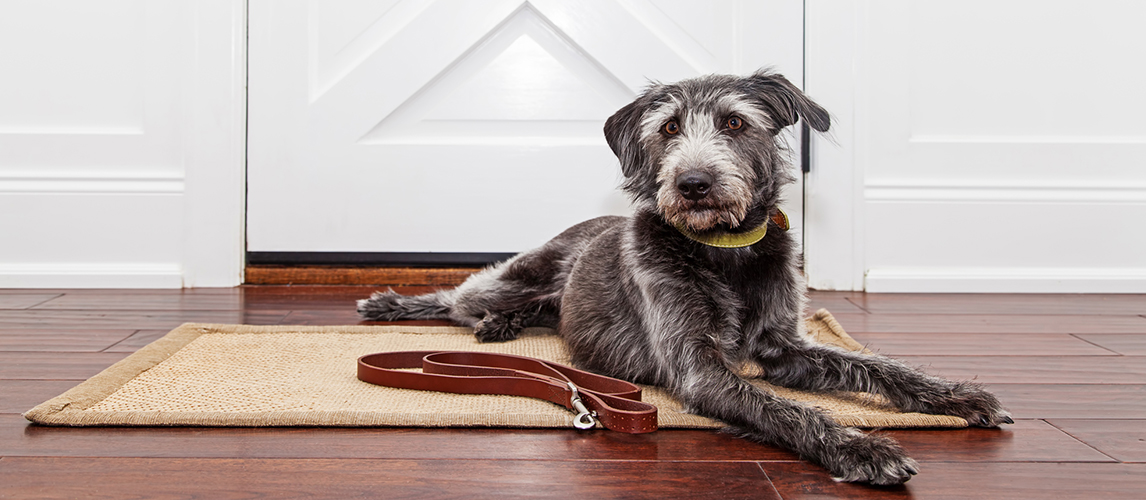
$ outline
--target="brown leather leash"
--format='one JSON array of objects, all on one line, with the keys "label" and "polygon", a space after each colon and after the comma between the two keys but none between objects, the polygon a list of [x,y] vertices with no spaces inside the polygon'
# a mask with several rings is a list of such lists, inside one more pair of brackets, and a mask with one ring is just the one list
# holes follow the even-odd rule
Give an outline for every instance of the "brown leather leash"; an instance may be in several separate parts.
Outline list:
[{"label": "brown leather leash", "polygon": [[[655,406],[641,401],[641,389],[632,383],[533,358],[503,354],[460,351],[401,351],[370,354],[358,358],[358,378],[363,381],[383,386],[464,394],[492,394],[525,396],[550,401],[577,412],[573,425],[579,429],[590,429],[598,421],[608,429],[629,433],[648,433],[657,429],[657,410]],[[421,368],[423,372],[403,371],[410,368]]]}]

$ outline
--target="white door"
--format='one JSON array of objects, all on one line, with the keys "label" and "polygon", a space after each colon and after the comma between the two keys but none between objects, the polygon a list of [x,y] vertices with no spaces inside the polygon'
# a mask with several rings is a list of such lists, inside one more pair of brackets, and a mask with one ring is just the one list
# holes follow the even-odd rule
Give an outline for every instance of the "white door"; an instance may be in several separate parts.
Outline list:
[{"label": "white door", "polygon": [[[802,83],[802,0],[700,2],[635,0],[495,0],[315,1],[252,0],[250,4],[249,91],[248,252],[515,252],[535,247],[574,223],[600,215],[628,213],[628,200],[616,189],[622,176],[600,130],[605,119],[653,80],[668,81],[710,73],[744,73],[772,65],[798,85]],[[788,201],[793,220],[800,222],[799,188]]]}]

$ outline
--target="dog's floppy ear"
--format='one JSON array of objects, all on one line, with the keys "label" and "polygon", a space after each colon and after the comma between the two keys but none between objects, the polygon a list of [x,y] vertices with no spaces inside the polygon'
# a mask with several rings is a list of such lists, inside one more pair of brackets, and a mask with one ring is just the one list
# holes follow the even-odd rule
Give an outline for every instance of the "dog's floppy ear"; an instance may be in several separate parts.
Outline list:
[{"label": "dog's floppy ear", "polygon": [[776,123],[775,133],[784,128],[797,122],[801,116],[812,129],[825,133],[830,127],[830,116],[825,110],[806,96],[803,92],[781,75],[764,69],[746,78],[750,94],[758,99],[767,107]]},{"label": "dog's floppy ear", "polygon": [[648,99],[647,92],[631,103],[627,104],[607,119],[604,126],[604,133],[609,146],[620,161],[624,177],[631,177],[645,161],[645,156],[640,143],[640,125]]}]

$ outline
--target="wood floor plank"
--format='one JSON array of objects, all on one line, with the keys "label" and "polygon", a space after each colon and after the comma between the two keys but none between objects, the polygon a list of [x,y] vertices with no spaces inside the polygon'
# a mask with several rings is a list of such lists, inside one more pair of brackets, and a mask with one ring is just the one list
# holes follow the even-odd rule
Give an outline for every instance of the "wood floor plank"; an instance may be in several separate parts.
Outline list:
[{"label": "wood floor plank", "polygon": [[[388,289],[384,286],[246,286],[226,289],[124,290],[86,290],[64,291],[53,295],[54,299],[38,304],[34,309],[55,310],[118,310],[141,311],[228,311],[258,309],[288,310],[301,305],[309,309],[354,309],[356,300],[366,298],[373,292]],[[427,293],[440,289],[453,287],[431,286],[392,287],[401,294]]]},{"label": "wood floor plank", "polygon": [[1117,420],[1111,419],[1106,420],[1088,419],[1053,419],[1048,422],[1074,437],[1101,451],[1106,454],[1124,462],[1146,463],[1146,418],[1138,419]]},{"label": "wood floor plank", "polygon": [[1066,334],[1113,333],[1146,333],[1146,318],[1135,315],[1097,315],[1093,316],[1048,314],[1039,315],[997,314],[915,314],[893,313],[863,314],[842,313],[834,315],[848,333],[868,332],[879,333],[995,333],[1000,334],[1023,333],[1062,333]]},{"label": "wood floor plank", "polygon": [[521,460],[674,460],[697,461],[769,461],[798,459],[794,454],[775,447],[762,445],[711,430],[664,430],[649,434],[633,435],[603,430],[583,432],[570,429],[437,429],[415,428],[245,428],[163,427],[148,428],[50,427],[31,424],[18,415],[0,415],[0,456],[75,456],[209,458],[369,458],[422,460],[426,459]]},{"label": "wood floor plank", "polygon": [[987,389],[994,393],[1016,418],[1054,418],[1097,419],[1146,419],[1146,385],[1135,384],[988,384]]},{"label": "wood floor plank", "polygon": [[752,462],[603,461],[347,460],[280,460],[72,458],[9,457],[0,462],[0,496],[47,498],[152,498],[185,497],[222,499],[259,497],[276,498],[616,498],[780,498],[760,468]]},{"label": "wood floor plank", "polygon": [[113,352],[132,353],[149,344],[161,338],[171,331],[167,329],[148,329],[146,330],[139,330],[122,340],[104,349],[103,352]]},{"label": "wood floor plank", "polygon": [[1090,342],[1107,349],[1125,355],[1146,356],[1146,334],[1076,334],[1075,336],[1083,340]]},{"label": "wood floor plank", "polygon": [[856,332],[849,335],[870,349],[884,355],[895,356],[913,355],[972,356],[1011,356],[1020,355],[1065,356],[1079,355],[1088,356],[1118,356],[1118,353],[1068,334],[1024,333],[939,333],[917,334]]},{"label": "wood floor plank", "polygon": [[[356,300],[368,298],[373,292],[386,290],[386,287],[307,287],[311,288],[331,288],[331,290],[306,290],[301,293],[295,290],[300,287],[273,287],[284,289],[271,293],[259,290],[260,286],[244,288],[244,306],[249,309],[273,309],[290,310],[297,309],[320,310],[356,310]],[[429,293],[441,287],[406,287],[401,289],[402,293],[410,295],[421,293]]]},{"label": "wood floor plank", "polygon": [[912,366],[921,367],[927,372],[956,380],[976,379],[980,383],[998,384],[1146,384],[1146,357],[1128,356],[1010,356],[1006,357],[990,356],[895,356],[900,360]]},{"label": "wood floor plank", "polygon": [[[353,322],[348,318],[346,312],[314,311],[300,311],[298,315],[289,315],[280,322],[284,325],[352,325],[356,324],[369,325],[377,324],[394,325],[439,326],[449,326],[450,322],[442,320],[413,320],[389,322],[367,322],[363,321]],[[137,331],[126,338],[102,350],[102,352],[134,352],[169,333],[170,329],[150,329]]]},{"label": "wood floor plank", "polygon": [[824,291],[810,290],[808,294],[809,302],[807,308],[808,313],[810,314],[822,308],[826,309],[834,314],[839,313],[855,313],[862,314],[866,312],[849,299],[860,294],[856,292]]},{"label": "wood floor plank", "polygon": [[41,351],[64,352],[99,352],[133,335],[136,331],[132,329],[100,329],[90,330],[80,327],[70,329],[38,329],[6,328],[0,329],[0,351]]},{"label": "wood floor plank", "polygon": [[305,304],[312,309],[327,307],[326,302],[338,301],[329,306],[341,308],[355,300],[368,297],[371,293],[391,288],[403,294],[427,293],[452,286],[364,286],[285,285],[281,286],[244,286],[228,288],[156,289],[69,289],[49,290],[27,289],[0,289],[0,304],[10,301],[22,303],[28,301],[20,296],[34,296],[42,299],[34,306],[38,309],[103,310],[236,310],[256,308],[261,309],[287,309],[294,305]]},{"label": "wood floor plank", "polygon": [[1146,489],[1146,464],[1012,463],[958,463],[922,462],[920,473],[905,484],[897,487],[884,488],[834,482],[818,468],[804,462],[779,462],[761,464],[782,497],[789,500],[810,499],[914,499],[941,500],[994,499],[1021,500],[1138,500]]},{"label": "wood floor plank", "polygon": [[1114,462],[1110,457],[1098,452],[1055,427],[1041,420],[1017,420],[1014,424],[1002,426],[996,429],[972,428],[960,429],[912,430],[894,430],[885,432],[897,440],[910,455],[917,460],[926,461],[995,462],[1056,462],[1061,461],[1084,462]]},{"label": "wood floor plank", "polygon": [[10,291],[7,293],[0,293],[0,309],[26,309],[43,303],[60,296],[61,294],[56,293],[14,292]]},{"label": "wood floor plank", "polygon": [[[21,414],[41,403],[58,395],[79,384],[82,380],[0,380],[0,414]],[[0,435],[7,434],[7,430],[2,430]]]},{"label": "wood floor plank", "polygon": [[1037,315],[1049,314],[1062,315],[1135,315],[1146,314],[1146,294],[938,294],[856,293],[847,299],[870,313],[955,314],[998,314]]},{"label": "wood floor plank", "polygon": [[0,352],[0,379],[13,380],[85,380],[105,369],[128,355],[127,353],[65,353],[43,352]]},{"label": "wood floor plank", "polygon": [[259,310],[253,311],[238,310],[234,311],[203,311],[195,310],[179,311],[93,310],[17,310],[13,311],[0,311],[0,329],[129,329],[171,329],[187,322],[266,325],[278,324],[290,311]]},{"label": "wood floor plank", "polygon": [[63,293],[58,297],[35,306],[34,309],[51,310],[111,310],[134,311],[171,311],[176,310],[193,311],[238,311],[244,308],[241,289],[236,288],[204,288],[200,289],[170,289],[158,290],[136,289],[98,290],[74,290]]},{"label": "wood floor plank", "polygon": [[[35,426],[16,415],[0,415],[0,455],[153,457],[334,458],[441,459],[609,460],[768,461],[797,460],[794,454],[774,447],[761,445],[713,431],[663,430],[648,435],[634,435],[605,431],[580,432],[569,430],[489,429],[414,429],[327,428],[305,429],[209,428],[79,428]],[[1112,460],[1042,421],[1022,420],[1001,429],[887,430],[913,457],[920,460],[1003,461],[1063,461],[1098,462]]]}]

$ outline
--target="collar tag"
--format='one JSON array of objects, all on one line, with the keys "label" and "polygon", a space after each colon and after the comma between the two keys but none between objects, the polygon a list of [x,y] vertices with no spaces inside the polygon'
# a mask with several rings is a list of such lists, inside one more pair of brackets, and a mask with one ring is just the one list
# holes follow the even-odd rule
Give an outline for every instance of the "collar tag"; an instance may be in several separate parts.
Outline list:
[{"label": "collar tag", "polygon": [[773,223],[775,223],[778,228],[783,231],[786,231],[790,229],[790,222],[788,217],[786,213],[781,209],[777,208],[775,212],[774,212],[769,216]]}]

